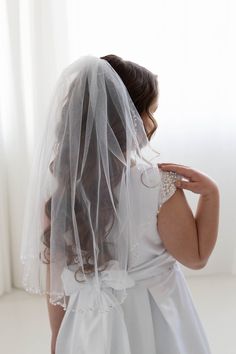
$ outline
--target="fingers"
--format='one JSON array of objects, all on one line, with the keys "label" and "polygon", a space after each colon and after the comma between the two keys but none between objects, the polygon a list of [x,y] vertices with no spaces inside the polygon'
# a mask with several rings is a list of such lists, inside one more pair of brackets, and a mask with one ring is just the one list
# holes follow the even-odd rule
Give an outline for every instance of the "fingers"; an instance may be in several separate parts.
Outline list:
[{"label": "fingers", "polygon": [[175,186],[180,189],[184,189],[189,190],[195,193],[196,193],[196,183],[192,182],[185,181],[181,180],[177,180],[175,183]]},{"label": "fingers", "polygon": [[169,163],[163,163],[159,164],[158,163],[158,168],[159,167],[164,171],[172,171],[182,175],[187,178],[190,178],[190,180],[193,176],[194,172],[190,167],[182,165]]},{"label": "fingers", "polygon": [[189,169],[191,167],[180,164],[170,163],[158,163],[158,166],[161,168],[167,168],[179,166],[180,167],[184,167]]},{"label": "fingers", "polygon": [[165,162],[161,163],[158,163],[158,166],[173,165],[180,166],[182,166],[189,167],[182,164],[177,164],[170,162],[163,163]]}]

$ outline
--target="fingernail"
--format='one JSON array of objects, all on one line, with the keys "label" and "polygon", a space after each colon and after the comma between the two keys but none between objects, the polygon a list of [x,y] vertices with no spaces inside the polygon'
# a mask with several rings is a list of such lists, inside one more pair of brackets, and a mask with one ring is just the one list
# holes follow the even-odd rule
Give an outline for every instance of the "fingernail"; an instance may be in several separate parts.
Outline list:
[{"label": "fingernail", "polygon": [[179,186],[177,187],[181,186],[181,183],[178,179],[176,182],[176,186]]}]

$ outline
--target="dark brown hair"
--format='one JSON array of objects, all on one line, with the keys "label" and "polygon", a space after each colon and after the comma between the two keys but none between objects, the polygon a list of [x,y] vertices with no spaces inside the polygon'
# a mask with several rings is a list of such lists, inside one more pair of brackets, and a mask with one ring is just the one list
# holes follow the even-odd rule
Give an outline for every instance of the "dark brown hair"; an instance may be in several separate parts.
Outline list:
[{"label": "dark brown hair", "polygon": [[[108,55],[100,59],[107,60],[123,81],[139,114],[146,112],[154,124],[154,128],[147,136],[149,140],[157,127],[156,121],[149,111],[149,108],[154,98],[158,97],[158,90],[157,75],[155,75],[145,68],[139,65],[129,61],[125,61],[120,57],[113,55]],[[78,192],[76,196],[74,208],[78,229],[80,235],[80,246],[86,253],[84,269],[89,272],[94,270],[89,261],[93,254],[93,245],[88,234],[91,232],[87,217],[84,212],[84,205],[81,205],[81,199]],[[112,210],[109,192],[105,182],[101,189],[103,196],[101,199],[103,204],[100,209],[102,213],[100,217],[102,221],[98,237],[99,243],[98,247],[106,247],[106,238],[113,225],[114,217]],[[81,182],[93,206],[96,201],[95,196],[94,183],[92,170],[96,163],[92,147],[90,147],[87,157]],[[67,175],[69,159],[68,157],[69,143],[68,139],[63,142],[60,153],[61,164],[63,162],[63,171],[58,171],[59,185],[55,194],[65,191],[65,196],[70,196],[70,180]],[[126,132],[121,126],[117,124],[116,111],[112,104],[112,100],[109,100],[110,104],[108,109],[110,109],[109,122],[125,156],[126,138]],[[78,255],[74,253],[76,242],[73,231],[73,223],[71,219],[71,210],[66,210],[67,231],[71,232],[73,241],[72,245],[66,245],[67,265],[78,263],[76,260]],[[42,242],[45,247],[41,256],[43,263],[50,263],[50,242],[51,224],[44,231],[42,238]],[[68,104],[73,87],[72,83],[63,108],[61,121],[56,132],[59,143],[65,130],[66,132],[66,113],[68,108]],[[86,89],[87,102],[83,108],[81,138],[81,154],[77,171],[80,171],[81,157],[83,154],[83,144],[86,128],[87,105],[89,101],[89,91]],[[115,162],[111,158],[112,168],[115,173],[115,178],[111,182],[112,191],[121,179],[123,166],[119,161]],[[52,197],[45,203],[45,213],[50,222],[51,219],[51,205]],[[108,249],[105,253],[105,258],[99,260],[99,265],[103,265],[110,258]],[[57,161],[57,155],[50,165],[50,169],[52,173]],[[91,144],[96,139],[92,137]],[[117,201],[114,195],[115,205]],[[63,237],[63,235],[58,235],[58,237]],[[107,231],[109,225],[109,230]]]},{"label": "dark brown hair", "polygon": [[157,75],[153,73],[144,67],[131,61],[124,60],[120,57],[113,54],[112,54],[101,57],[100,58],[105,60],[109,62],[109,63],[118,74],[121,78],[125,85],[140,115],[144,112],[146,112],[151,120],[154,126],[152,130],[148,133],[144,123],[144,127],[147,134],[149,141],[156,130],[158,126],[155,119],[150,112],[149,108],[152,102],[157,96],[158,99],[158,86]]}]

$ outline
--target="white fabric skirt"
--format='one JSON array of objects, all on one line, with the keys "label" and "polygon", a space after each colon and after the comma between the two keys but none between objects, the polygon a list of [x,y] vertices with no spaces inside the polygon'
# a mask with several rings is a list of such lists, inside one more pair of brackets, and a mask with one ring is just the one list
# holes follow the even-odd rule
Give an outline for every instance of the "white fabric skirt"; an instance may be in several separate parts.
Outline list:
[{"label": "white fabric skirt", "polygon": [[[128,294],[123,304],[104,314],[96,314],[92,312],[85,315],[78,312],[72,312],[68,309],[65,314],[58,335],[56,345],[56,354],[179,354],[211,354],[205,330],[194,305],[191,294],[181,269],[176,261],[171,267],[166,263],[165,272],[163,267],[159,275],[148,279],[139,279],[139,272],[132,274],[136,280],[136,286],[127,289]],[[77,296],[69,300],[76,301]]]}]

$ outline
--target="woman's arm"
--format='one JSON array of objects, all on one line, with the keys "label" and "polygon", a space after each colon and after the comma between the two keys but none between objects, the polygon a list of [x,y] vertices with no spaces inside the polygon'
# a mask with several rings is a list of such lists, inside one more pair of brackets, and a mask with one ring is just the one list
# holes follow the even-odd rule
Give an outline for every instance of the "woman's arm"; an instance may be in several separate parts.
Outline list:
[{"label": "woman's arm", "polygon": [[[55,349],[56,341],[59,329],[65,313],[65,310],[59,305],[54,305],[50,303],[49,299],[49,295],[48,294],[46,295],[47,299],[47,305],[49,318],[51,330],[51,354],[55,354]],[[49,290],[49,285],[50,265],[47,265],[47,287]]]},{"label": "woman's arm", "polygon": [[[47,294],[46,296],[47,300],[47,304],[49,319],[51,330],[51,354],[55,354],[55,349],[56,341],[59,329],[65,313],[65,310],[59,305],[54,305],[50,303],[49,299],[49,295]],[[46,288],[49,293],[50,289],[50,264],[47,264],[46,286]],[[50,221],[46,215],[44,215],[44,230],[50,225]]]},{"label": "woman's arm", "polygon": [[199,199],[196,213],[195,218],[198,232],[199,244],[199,249],[200,257],[205,265],[215,245],[217,239],[219,219],[219,207],[220,201],[219,192],[218,188],[214,188],[216,189],[207,195],[201,195]]},{"label": "woman's arm", "polygon": [[[157,227],[161,238],[166,248],[179,262],[188,267],[194,269],[199,269],[205,266],[211,253],[215,245],[217,237],[219,220],[219,191],[216,183],[207,176],[186,166],[171,164],[161,164],[160,168],[164,171],[174,171],[186,177],[190,181],[181,181],[181,185],[177,186],[178,188],[172,197],[165,202],[160,209],[157,221]],[[195,193],[200,194],[200,196],[195,217],[193,216],[192,211],[187,202],[186,198],[182,189],[188,189]]]}]

